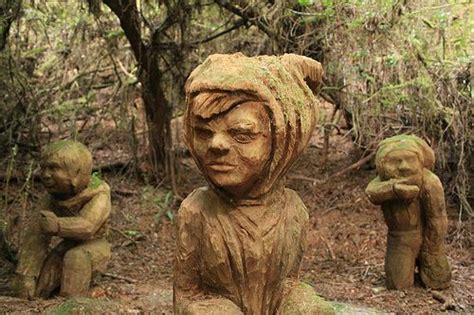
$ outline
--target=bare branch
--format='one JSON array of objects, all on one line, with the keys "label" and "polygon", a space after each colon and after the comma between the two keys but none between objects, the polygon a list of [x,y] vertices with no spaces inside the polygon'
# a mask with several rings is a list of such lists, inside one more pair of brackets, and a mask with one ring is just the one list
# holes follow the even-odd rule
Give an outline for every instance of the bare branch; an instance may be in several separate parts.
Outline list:
[{"label": "bare branch", "polygon": [[271,38],[278,42],[284,39],[280,36],[271,30],[271,29],[267,23],[263,22],[258,13],[253,8],[247,9],[241,9],[238,7],[231,5],[229,1],[223,0],[215,0],[216,4],[234,14],[240,17],[247,22],[257,27]]},{"label": "bare branch", "polygon": [[208,42],[213,40],[230,32],[241,27],[242,26],[247,24],[247,21],[244,19],[239,19],[238,21],[234,22],[233,26],[216,34],[204,39],[192,42],[190,45],[193,46]]},{"label": "bare branch", "polygon": [[141,36],[140,19],[140,14],[137,8],[136,0],[102,0],[114,13],[120,19],[120,24],[131,46],[135,58],[139,64],[147,64],[146,47]]}]

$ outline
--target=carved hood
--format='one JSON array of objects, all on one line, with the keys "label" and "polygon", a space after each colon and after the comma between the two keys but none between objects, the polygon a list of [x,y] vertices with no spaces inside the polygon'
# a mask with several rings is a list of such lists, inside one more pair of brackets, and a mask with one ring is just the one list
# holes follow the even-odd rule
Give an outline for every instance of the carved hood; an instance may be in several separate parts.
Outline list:
[{"label": "carved hood", "polygon": [[[190,120],[199,104],[199,94],[203,92],[234,96],[235,101],[223,103],[216,102],[216,106],[220,106],[218,113],[224,112],[245,101],[250,100],[260,102],[267,108],[271,121],[272,143],[272,151],[266,175],[262,174],[261,178],[252,190],[247,198],[257,198],[269,192],[275,184],[287,171],[307,145],[310,139],[318,117],[317,102],[315,92],[322,79],[323,71],[319,62],[309,58],[293,54],[286,54],[282,56],[268,56],[248,57],[240,53],[230,55],[216,54],[210,56],[192,72],[186,83],[185,89],[186,93],[185,138],[192,154],[194,150],[192,142],[193,135]],[[201,170],[203,166],[197,165]],[[203,118],[209,118],[203,114]]]},{"label": "carved hood", "polygon": [[397,150],[404,150],[414,152],[418,157],[425,168],[431,170],[434,168],[435,160],[435,156],[433,151],[426,142],[422,139],[414,135],[398,135],[385,139],[379,143],[377,153],[375,158],[377,171],[380,173],[383,173],[383,166],[382,168],[383,159],[391,152]]}]

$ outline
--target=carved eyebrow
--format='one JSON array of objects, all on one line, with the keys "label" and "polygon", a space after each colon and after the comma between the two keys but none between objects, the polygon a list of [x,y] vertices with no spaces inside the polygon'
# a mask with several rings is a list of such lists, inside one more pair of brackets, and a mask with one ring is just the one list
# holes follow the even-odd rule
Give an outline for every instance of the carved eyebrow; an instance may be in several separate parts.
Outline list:
[{"label": "carved eyebrow", "polygon": [[245,121],[243,122],[239,122],[230,127],[229,130],[240,131],[256,131],[257,127],[255,123],[250,121]]},{"label": "carved eyebrow", "polygon": [[199,130],[207,130],[212,131],[212,129],[207,126],[203,125],[200,125],[199,124],[192,126],[194,129]]},{"label": "carved eyebrow", "polygon": [[257,134],[263,133],[259,130],[257,130],[251,127],[231,127],[233,128],[229,128],[229,132],[233,134],[237,134],[241,133],[246,134],[259,135]]},{"label": "carved eyebrow", "polygon": [[212,129],[208,124],[204,122],[196,121],[190,125],[192,129],[197,130],[212,130]]}]

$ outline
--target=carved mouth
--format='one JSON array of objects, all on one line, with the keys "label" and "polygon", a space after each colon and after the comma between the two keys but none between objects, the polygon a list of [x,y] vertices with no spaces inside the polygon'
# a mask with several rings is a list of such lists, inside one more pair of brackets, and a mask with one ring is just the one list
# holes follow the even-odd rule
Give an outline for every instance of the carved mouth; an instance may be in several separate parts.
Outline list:
[{"label": "carved mouth", "polygon": [[225,163],[211,162],[213,163],[209,163],[205,166],[210,169],[217,172],[228,172],[233,170],[237,166],[230,164]]},{"label": "carved mouth", "polygon": [[409,178],[410,178],[416,175],[416,171],[399,171],[397,175],[395,177],[400,179]]}]

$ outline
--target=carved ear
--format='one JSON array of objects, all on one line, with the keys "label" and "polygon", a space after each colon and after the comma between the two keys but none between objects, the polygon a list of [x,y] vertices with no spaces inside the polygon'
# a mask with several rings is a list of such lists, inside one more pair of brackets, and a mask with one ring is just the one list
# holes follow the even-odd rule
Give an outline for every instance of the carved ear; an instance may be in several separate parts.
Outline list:
[{"label": "carved ear", "polygon": [[307,57],[294,54],[285,54],[282,58],[282,62],[286,65],[295,69],[300,73],[302,77],[305,81],[309,88],[312,90],[313,94],[316,94],[318,88],[321,83],[324,72],[320,63],[312,59]]},{"label": "carved ear", "polygon": [[89,178],[84,174],[79,171],[81,170],[77,170],[76,174],[71,178],[70,182],[71,188],[72,186],[72,191],[76,194],[80,192],[87,187],[87,185],[89,182]]}]

